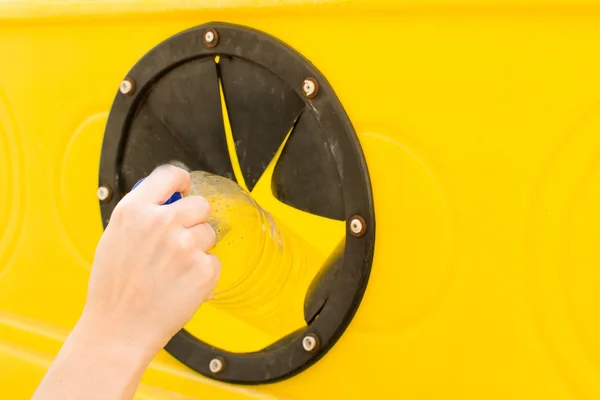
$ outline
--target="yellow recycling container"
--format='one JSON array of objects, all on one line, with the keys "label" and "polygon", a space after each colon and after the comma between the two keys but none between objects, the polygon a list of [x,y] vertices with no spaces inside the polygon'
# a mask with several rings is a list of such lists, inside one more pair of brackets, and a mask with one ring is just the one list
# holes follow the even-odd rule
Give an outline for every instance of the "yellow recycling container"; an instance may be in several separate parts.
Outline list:
[{"label": "yellow recycling container", "polygon": [[[211,90],[217,101],[201,107],[212,112],[198,126],[215,123],[225,136],[217,145],[227,153],[212,165],[183,163],[190,169],[215,169],[244,185],[260,205],[320,256],[319,267],[305,307],[306,330],[282,338],[244,319],[242,303],[206,304],[186,327],[186,331],[156,357],[145,374],[137,395],[138,399],[600,399],[600,246],[600,2],[591,0],[344,0],[64,1],[0,0],[0,398],[29,399],[81,312],[95,247],[114,204],[144,170],[134,167],[198,154],[185,144],[172,159],[154,157],[163,134],[154,130],[161,123],[193,127],[182,105],[170,108],[174,87]],[[243,140],[272,144],[266,163],[244,157],[236,146]],[[255,139],[253,128],[279,126],[279,139]],[[306,144],[298,133],[316,130],[327,139]],[[266,109],[264,98],[291,98],[296,100]],[[346,288],[349,295],[346,308],[331,303]],[[309,181],[294,175],[300,167],[316,175]],[[145,126],[139,115],[158,116]],[[112,183],[112,167],[124,178]],[[216,356],[202,342],[221,348]],[[170,50],[164,65],[155,60]],[[286,369],[283,354],[295,365]],[[201,80],[199,70],[215,79]],[[298,198],[301,185],[311,188]],[[313,143],[328,144],[312,152]]]}]

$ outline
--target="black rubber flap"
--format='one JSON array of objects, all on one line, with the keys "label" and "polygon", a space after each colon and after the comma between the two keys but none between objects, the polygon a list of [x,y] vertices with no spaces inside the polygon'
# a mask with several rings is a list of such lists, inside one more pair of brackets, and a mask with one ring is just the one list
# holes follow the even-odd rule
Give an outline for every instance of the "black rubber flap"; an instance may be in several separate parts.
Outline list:
[{"label": "black rubber flap", "polygon": [[306,324],[311,324],[321,311],[337,284],[340,271],[343,265],[344,257],[345,238],[337,246],[313,280],[309,288],[305,297],[304,310],[304,316]]},{"label": "black rubber flap", "polygon": [[340,177],[333,153],[336,149],[336,143],[325,136],[313,114],[306,112],[301,115],[282,152],[274,171],[272,183],[272,190],[275,197],[286,204],[310,213],[337,220],[345,220],[344,203]]},{"label": "black rubber flap", "polygon": [[180,162],[192,170],[204,170],[232,179],[234,175],[227,147],[223,121],[216,65],[212,57],[190,61],[173,69],[157,81],[138,108],[130,127],[121,165],[122,189],[128,191],[140,179],[148,175],[159,165],[175,161]]},{"label": "black rubber flap", "polygon": [[274,156],[303,109],[303,102],[293,90],[275,75],[265,68],[253,63],[236,58],[222,57],[219,63],[219,67],[224,96],[237,153],[245,182],[249,190],[252,190]]}]

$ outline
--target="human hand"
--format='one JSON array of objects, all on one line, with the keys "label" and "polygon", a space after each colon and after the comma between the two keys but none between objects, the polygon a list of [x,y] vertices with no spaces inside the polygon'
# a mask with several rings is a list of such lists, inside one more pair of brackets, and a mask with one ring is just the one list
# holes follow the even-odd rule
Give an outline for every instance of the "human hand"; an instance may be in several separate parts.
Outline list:
[{"label": "human hand", "polygon": [[119,202],[98,245],[90,278],[87,301],[79,324],[112,340],[143,347],[145,357],[153,357],[183,325],[187,322],[202,303],[210,298],[219,277],[220,263],[214,255],[205,253],[215,244],[215,231],[206,223],[209,213],[209,203],[200,196],[189,196],[169,205],[161,205],[175,192],[188,193],[190,188],[190,174],[182,169],[172,166],[162,166],[157,169]]},{"label": "human hand", "polygon": [[205,253],[215,244],[215,233],[207,223],[210,204],[200,196],[189,196],[169,205],[161,205],[176,192],[190,193],[190,175],[184,170],[171,166],[164,166],[157,169],[118,203],[97,248],[89,282],[87,300],[81,317],[71,333],[33,396],[34,400],[74,399],[131,399],[147,365],[154,356],[191,317],[201,304],[211,296],[220,274],[220,263],[216,257]]}]

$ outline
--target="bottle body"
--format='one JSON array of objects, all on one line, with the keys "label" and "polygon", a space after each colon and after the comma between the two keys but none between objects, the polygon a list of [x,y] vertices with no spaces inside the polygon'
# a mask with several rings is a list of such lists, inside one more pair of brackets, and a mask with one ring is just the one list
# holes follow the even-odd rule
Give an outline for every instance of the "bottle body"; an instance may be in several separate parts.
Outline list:
[{"label": "bottle body", "polygon": [[303,309],[305,296],[312,280],[324,260],[318,252],[294,233],[292,229],[276,219],[256,202],[249,193],[231,180],[201,171],[191,172],[192,182],[190,195],[201,195],[209,201],[211,209],[208,223],[212,226],[217,235],[217,242],[210,252],[217,255],[222,265],[221,276],[210,302],[215,306],[233,313],[239,318],[275,335],[283,336],[305,325]]}]

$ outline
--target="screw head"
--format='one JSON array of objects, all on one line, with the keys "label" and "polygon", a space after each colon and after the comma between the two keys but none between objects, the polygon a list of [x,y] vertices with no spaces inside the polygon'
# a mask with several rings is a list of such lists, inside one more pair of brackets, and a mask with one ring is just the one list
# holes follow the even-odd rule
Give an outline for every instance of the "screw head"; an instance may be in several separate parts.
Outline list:
[{"label": "screw head", "polygon": [[207,29],[204,33],[203,38],[204,44],[208,47],[215,47],[218,43],[219,37],[217,31],[214,29]]},{"label": "screw head", "polygon": [[131,78],[125,78],[120,84],[119,89],[122,94],[129,95],[133,93],[135,88],[135,84]]},{"label": "screw head", "polygon": [[353,216],[350,220],[350,230],[353,235],[357,237],[363,236],[366,230],[366,223],[362,217],[358,216]]},{"label": "screw head", "polygon": [[224,363],[221,358],[213,358],[209,363],[209,370],[214,374],[221,372],[224,368]]},{"label": "screw head", "polygon": [[97,188],[97,195],[98,199],[102,202],[109,200],[112,194],[112,193],[111,189],[107,186],[103,185]]},{"label": "screw head", "polygon": [[313,334],[308,334],[303,338],[302,343],[303,349],[308,352],[312,352],[316,350],[318,346],[318,341],[317,337]]},{"label": "screw head", "polygon": [[309,77],[303,81],[302,89],[304,93],[307,98],[313,98],[317,95],[319,88],[318,82],[317,82],[315,78]]}]

